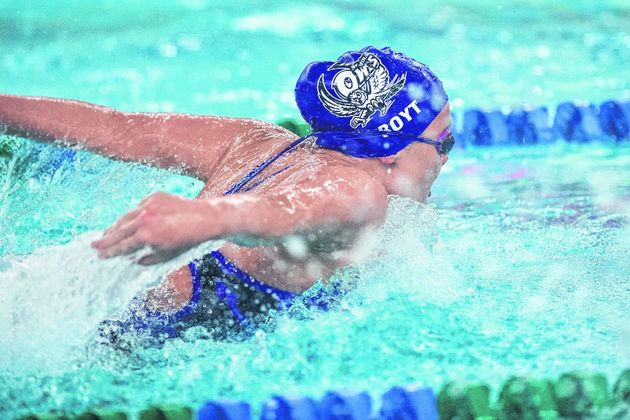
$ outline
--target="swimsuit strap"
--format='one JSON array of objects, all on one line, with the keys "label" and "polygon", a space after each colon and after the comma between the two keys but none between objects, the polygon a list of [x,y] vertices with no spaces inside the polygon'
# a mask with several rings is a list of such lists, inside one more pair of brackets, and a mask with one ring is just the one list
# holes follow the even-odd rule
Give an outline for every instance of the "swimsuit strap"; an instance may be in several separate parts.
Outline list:
[{"label": "swimsuit strap", "polygon": [[276,155],[264,161],[258,165],[248,172],[245,176],[226,191],[223,195],[228,195],[240,192],[245,185],[257,176],[263,171],[270,165],[282,156],[296,148],[300,144],[306,140],[314,135],[314,133],[309,134],[296,140],[286,147]]},{"label": "swimsuit strap", "polygon": [[218,251],[213,251],[211,254],[217,262],[223,273],[234,276],[247,285],[263,293],[276,296],[279,300],[285,302],[288,306],[292,299],[294,299],[297,294],[295,293],[279,289],[268,285],[256,279],[255,278],[239,268]]}]

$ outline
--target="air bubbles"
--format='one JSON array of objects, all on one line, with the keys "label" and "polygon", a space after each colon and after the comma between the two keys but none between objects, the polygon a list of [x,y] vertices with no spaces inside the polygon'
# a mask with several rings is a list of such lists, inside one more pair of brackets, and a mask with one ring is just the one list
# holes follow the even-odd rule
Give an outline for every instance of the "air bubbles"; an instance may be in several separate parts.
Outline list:
[{"label": "air bubbles", "polygon": [[464,99],[460,97],[456,97],[450,100],[451,108],[454,109],[458,109],[463,107],[465,103]]},{"label": "air bubbles", "polygon": [[422,101],[425,97],[426,93],[424,89],[421,84],[415,83],[409,83],[407,86],[407,90],[409,98],[415,100]]},{"label": "air bubbles", "polygon": [[536,47],[535,52],[536,57],[543,59],[546,59],[550,57],[551,53],[551,49],[546,45],[538,45],[540,46]]},{"label": "air bubbles", "polygon": [[544,94],[544,90],[543,89],[540,85],[536,85],[532,87],[532,94],[539,97],[543,95]]},{"label": "air bubbles", "polygon": [[182,48],[189,51],[199,51],[202,47],[202,41],[198,37],[192,36],[183,36],[178,39],[177,45]]},{"label": "air bubbles", "polygon": [[178,52],[178,47],[175,45],[171,43],[164,43],[166,44],[161,44],[159,48],[160,55],[166,58],[173,58],[177,56]]},{"label": "air bubbles", "polygon": [[309,254],[309,250],[308,245],[305,240],[301,237],[296,235],[292,235],[285,239],[284,243],[287,251],[292,258],[299,260],[305,259]]}]

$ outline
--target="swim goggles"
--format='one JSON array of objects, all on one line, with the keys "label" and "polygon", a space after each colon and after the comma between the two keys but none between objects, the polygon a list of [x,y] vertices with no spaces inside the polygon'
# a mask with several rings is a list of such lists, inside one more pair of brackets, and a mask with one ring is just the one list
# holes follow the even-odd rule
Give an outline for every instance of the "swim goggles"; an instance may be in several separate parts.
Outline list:
[{"label": "swim goggles", "polygon": [[422,137],[417,138],[416,141],[427,144],[433,145],[437,149],[438,154],[443,155],[447,155],[453,147],[455,143],[455,139],[449,127],[445,129],[445,130],[441,132],[436,140],[434,140]]}]

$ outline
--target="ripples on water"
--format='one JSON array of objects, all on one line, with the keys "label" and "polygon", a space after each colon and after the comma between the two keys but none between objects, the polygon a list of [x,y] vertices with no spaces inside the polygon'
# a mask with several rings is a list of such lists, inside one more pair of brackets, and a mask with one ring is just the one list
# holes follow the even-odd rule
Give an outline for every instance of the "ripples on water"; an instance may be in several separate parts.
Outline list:
[{"label": "ripples on water", "polygon": [[[539,147],[469,151],[450,160],[433,190],[435,205],[423,206],[404,199],[391,199],[388,219],[371,262],[338,275],[359,282],[330,313],[301,312],[298,317],[276,316],[274,329],[261,331],[247,341],[217,342],[199,338],[196,329],[160,348],[146,349],[127,354],[70,343],[84,326],[82,319],[56,320],[55,325],[29,323],[34,338],[11,341],[2,329],[2,345],[19,358],[1,358],[0,411],[11,414],[57,409],[76,412],[99,405],[135,409],[165,401],[195,405],[220,396],[259,402],[274,393],[295,392],[316,397],[329,388],[354,388],[380,392],[392,385],[419,381],[435,388],[452,379],[483,380],[495,385],[515,373],[552,377],[567,370],[598,370],[612,377],[630,362],[630,318],[627,313],[629,258],[630,153],[627,147],[556,145],[552,148]],[[38,174],[38,164],[23,167],[21,175],[10,180],[0,232],[3,260],[0,264],[0,298],[5,308],[1,322],[20,323],[6,318],[7,312],[28,318],[28,307],[64,305],[64,293],[46,294],[47,286],[66,277],[72,259],[90,259],[88,251],[80,246],[79,234],[103,228],[151,190],[160,189],[193,197],[201,185],[189,179],[138,166],[124,165],[86,154],[52,174]],[[15,259],[50,270],[39,280],[36,293],[23,295],[19,303],[10,299],[16,289]],[[31,356],[36,360],[60,358],[71,366],[63,369],[15,374],[14,367]],[[45,247],[63,243],[69,255]],[[92,278],[76,276],[77,286],[90,284]],[[55,337],[64,345],[40,346]],[[35,308],[34,317],[46,312]],[[98,284],[89,289],[98,295]]]}]

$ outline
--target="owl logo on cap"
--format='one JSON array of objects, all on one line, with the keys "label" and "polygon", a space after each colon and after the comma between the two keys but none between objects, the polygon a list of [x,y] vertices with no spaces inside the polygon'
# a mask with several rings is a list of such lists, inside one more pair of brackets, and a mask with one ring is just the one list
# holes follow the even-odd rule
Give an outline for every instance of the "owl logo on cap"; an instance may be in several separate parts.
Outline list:
[{"label": "owl logo on cap", "polygon": [[327,70],[341,70],[333,76],[331,85],[336,95],[329,92],[324,83],[324,74],[320,75],[317,88],[318,96],[324,107],[334,115],[340,117],[351,117],[350,126],[354,129],[360,126],[364,128],[378,110],[381,116],[385,116],[394,100],[392,98],[404,87],[406,80],[406,73],[397,75],[390,81],[389,72],[378,57],[373,53],[365,52],[354,62],[348,64],[337,61],[332,65]]}]

